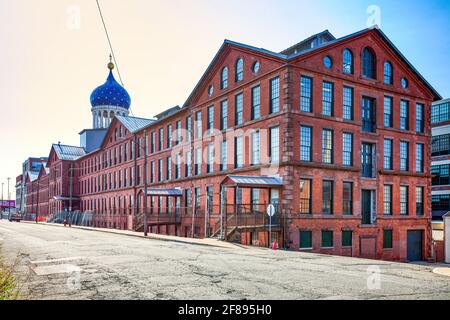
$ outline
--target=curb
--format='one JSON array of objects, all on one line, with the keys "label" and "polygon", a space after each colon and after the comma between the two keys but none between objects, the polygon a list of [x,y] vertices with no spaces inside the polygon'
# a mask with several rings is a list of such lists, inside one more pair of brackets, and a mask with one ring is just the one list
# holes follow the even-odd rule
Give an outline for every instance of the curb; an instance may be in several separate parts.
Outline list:
[{"label": "curb", "polygon": [[[189,241],[181,240],[185,238],[180,238],[180,240],[176,239],[165,238],[160,236],[153,236],[150,234],[146,237],[143,235],[139,234],[115,232],[114,229],[94,228],[90,227],[76,226],[72,226],[71,228],[76,229],[87,231],[93,231],[106,233],[119,235],[132,237],[144,239],[156,240],[169,242],[173,242],[185,244],[214,247],[228,249],[233,249],[232,245],[237,249],[243,249],[242,247],[234,244],[229,244],[229,246],[217,245],[210,243],[205,243]],[[40,222],[38,225],[42,225],[58,227],[67,228],[60,224]],[[24,223],[36,225],[36,223],[32,221],[20,221]]]}]

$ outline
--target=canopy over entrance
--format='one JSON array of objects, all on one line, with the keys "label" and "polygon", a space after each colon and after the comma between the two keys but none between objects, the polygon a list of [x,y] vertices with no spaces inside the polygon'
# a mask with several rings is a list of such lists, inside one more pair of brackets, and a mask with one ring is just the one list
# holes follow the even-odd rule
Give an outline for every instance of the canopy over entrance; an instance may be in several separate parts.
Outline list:
[{"label": "canopy over entrance", "polygon": [[70,201],[72,198],[72,201],[77,201],[81,199],[78,197],[71,197],[73,198],[62,196],[54,196],[53,199],[59,201]]},{"label": "canopy over entrance", "polygon": [[283,184],[281,178],[276,177],[262,176],[228,176],[222,181],[221,185],[227,187],[255,188],[280,188]]},{"label": "canopy over entrance", "polygon": [[145,194],[148,196],[158,196],[177,197],[181,197],[182,195],[182,190],[178,188],[148,188],[145,190]]}]

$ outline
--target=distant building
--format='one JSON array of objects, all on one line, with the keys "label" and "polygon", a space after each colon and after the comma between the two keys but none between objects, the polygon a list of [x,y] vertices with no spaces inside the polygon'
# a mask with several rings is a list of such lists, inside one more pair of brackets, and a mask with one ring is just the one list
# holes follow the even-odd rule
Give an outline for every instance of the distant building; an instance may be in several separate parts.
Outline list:
[{"label": "distant building", "polygon": [[443,215],[450,211],[450,99],[445,99],[447,100],[438,101],[432,104],[431,111],[432,135],[432,161],[431,165],[432,183],[432,210],[433,220],[437,220],[441,221]]},{"label": "distant building", "polygon": [[[21,173],[22,180],[19,184],[16,179],[16,188],[17,210],[20,212],[25,213],[26,209],[27,197],[27,172],[34,173],[38,173],[43,165],[45,166],[47,159],[46,157],[41,157],[37,158],[33,157],[29,157],[22,165],[22,175]],[[20,198],[17,198],[17,192],[20,196]]]}]

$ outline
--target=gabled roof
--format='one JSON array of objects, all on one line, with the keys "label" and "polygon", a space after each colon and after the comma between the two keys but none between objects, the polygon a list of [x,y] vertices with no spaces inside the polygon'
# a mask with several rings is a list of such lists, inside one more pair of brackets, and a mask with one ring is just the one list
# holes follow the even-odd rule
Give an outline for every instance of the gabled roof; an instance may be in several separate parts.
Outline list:
[{"label": "gabled roof", "polygon": [[86,155],[86,153],[84,149],[80,147],[57,144],[52,144],[52,148],[55,152],[57,156],[60,160],[73,161],[85,155]]},{"label": "gabled roof", "polygon": [[[155,120],[135,117],[125,116],[121,116],[119,115],[114,117],[124,125],[126,129],[132,133],[135,133],[148,126],[152,123],[156,121]],[[105,137],[107,136],[106,134]]]},{"label": "gabled roof", "polygon": [[38,174],[38,178],[41,178],[41,176],[49,174],[50,170],[49,168],[43,165],[42,165],[40,170]]},{"label": "gabled roof", "polygon": [[27,172],[27,181],[28,179],[31,183],[32,182],[38,179],[39,173],[40,172],[28,171]]}]

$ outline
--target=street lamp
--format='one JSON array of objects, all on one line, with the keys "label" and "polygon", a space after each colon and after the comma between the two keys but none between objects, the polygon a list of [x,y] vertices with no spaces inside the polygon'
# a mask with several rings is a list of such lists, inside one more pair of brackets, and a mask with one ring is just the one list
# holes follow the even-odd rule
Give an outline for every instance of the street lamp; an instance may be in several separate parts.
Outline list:
[{"label": "street lamp", "polygon": [[9,176],[7,179],[7,185],[8,201],[8,218],[10,218],[10,199],[9,184],[11,178]]}]

